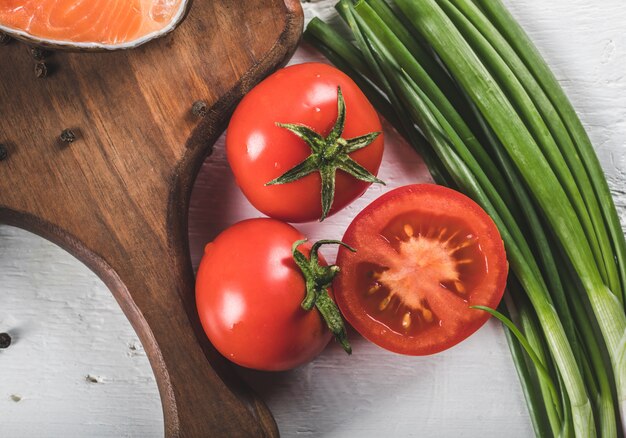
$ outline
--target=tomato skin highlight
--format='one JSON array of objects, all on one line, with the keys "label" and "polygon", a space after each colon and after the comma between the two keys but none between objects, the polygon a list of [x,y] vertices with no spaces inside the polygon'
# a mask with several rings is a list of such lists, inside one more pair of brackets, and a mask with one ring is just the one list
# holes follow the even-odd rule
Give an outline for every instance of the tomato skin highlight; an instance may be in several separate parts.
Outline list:
[{"label": "tomato skin highlight", "polygon": [[[311,150],[305,142],[286,129],[279,127],[276,123],[292,123],[305,125],[324,136],[328,135],[337,117],[337,87],[340,86],[346,103],[346,118],[342,138],[353,138],[373,132],[381,132],[378,138],[365,148],[351,153],[350,157],[373,174],[377,174],[382,158],[384,141],[380,120],[374,108],[352,79],[339,70],[329,65],[317,63],[305,63],[284,68],[271,75],[250,91],[239,104],[232,117],[226,133],[227,157],[237,183],[246,197],[258,210],[271,217],[290,222],[307,222],[317,220],[321,217],[321,181],[319,172],[312,173],[299,180],[281,185],[264,186],[303,161],[311,154]],[[335,213],[363,194],[370,184],[356,179],[342,171],[337,171],[335,197],[329,214]]]},{"label": "tomato skin highlight", "polygon": [[[473,200],[456,191],[432,184],[420,184],[401,187],[381,196],[356,216],[343,237],[345,243],[358,249],[355,254],[340,248],[336,259],[341,272],[334,284],[335,299],[345,318],[363,337],[388,350],[407,355],[429,355],[445,350],[461,342],[479,329],[491,317],[486,313],[469,307],[475,305],[497,308],[504,292],[508,271],[508,264],[502,239],[493,221]],[[438,281],[436,274],[443,276]]]},{"label": "tomato skin highlight", "polygon": [[[207,245],[198,271],[196,283],[196,301],[201,323],[211,342],[222,355],[241,366],[260,370],[273,371],[287,370],[309,362],[319,354],[329,342],[331,335],[318,311],[305,311],[299,306],[305,295],[305,285],[303,277],[292,256],[291,247],[294,242],[305,237],[292,226],[277,220],[264,218],[244,220],[226,229],[212,242]],[[305,244],[299,248],[308,257],[311,244]]]}]

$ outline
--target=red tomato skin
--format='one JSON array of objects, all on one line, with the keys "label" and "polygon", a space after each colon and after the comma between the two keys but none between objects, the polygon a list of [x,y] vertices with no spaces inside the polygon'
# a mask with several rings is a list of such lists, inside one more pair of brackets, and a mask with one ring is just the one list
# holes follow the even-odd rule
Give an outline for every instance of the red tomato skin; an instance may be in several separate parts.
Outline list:
[{"label": "red tomato skin", "polygon": [[[468,308],[473,305],[481,305],[496,309],[502,299],[506,285],[508,273],[508,264],[504,244],[495,223],[482,208],[466,195],[443,186],[432,184],[416,184],[397,188],[379,197],[358,214],[347,229],[342,240],[358,250],[354,254],[340,246],[336,263],[341,269],[341,274],[334,283],[335,300],[345,319],[365,338],[383,348],[396,353],[419,356],[438,353],[456,345],[472,335],[489,320],[490,316],[487,312]],[[359,249],[363,247],[362,242],[367,242],[368,251],[377,252],[384,239],[368,235],[363,224],[381,211],[385,211],[385,219],[379,217],[373,221],[379,224],[388,222],[391,216],[413,210],[418,207],[427,211],[431,209],[444,215],[451,212],[456,215],[462,207],[459,217],[479,222],[474,229],[482,235],[481,246],[485,252],[487,260],[487,278],[478,286],[476,295],[469,298],[467,305],[467,312],[471,312],[471,320],[464,324],[462,328],[451,334],[443,333],[434,334],[435,339],[404,339],[363,313],[356,296],[352,273],[355,262],[359,257]],[[422,197],[416,204],[415,193]],[[449,324],[445,321],[439,324],[441,328]]]},{"label": "red tomato skin", "polygon": [[[343,138],[352,138],[372,132],[381,132],[378,138],[368,146],[351,154],[352,158],[373,174],[377,175],[382,159],[384,142],[381,122],[374,108],[354,82],[341,71],[329,65],[317,63],[305,63],[284,68],[271,75],[250,91],[236,108],[227,130],[226,139],[227,157],[237,183],[249,201],[260,211],[268,216],[289,222],[307,222],[317,220],[321,217],[321,184],[319,172],[315,172],[297,181],[281,185],[265,186],[266,183],[280,176],[307,158],[312,151],[306,143],[284,128],[276,126],[276,122],[304,124],[324,136],[328,135],[337,117],[337,86],[340,86],[346,103],[346,117]],[[337,171],[334,203],[329,214],[335,213],[363,194],[370,184],[359,180],[341,171]]]},{"label": "red tomato skin", "polygon": [[[265,371],[279,371],[294,368],[310,361],[318,355],[329,342],[331,335],[317,310],[305,311],[299,306],[305,295],[305,283],[299,269],[292,258],[291,247],[294,242],[304,238],[302,234],[290,225],[273,219],[247,219],[226,229],[212,242],[207,245],[198,271],[196,285],[196,301],[201,323],[211,342],[222,355],[241,366]],[[308,256],[310,245],[306,244],[299,248]]]}]

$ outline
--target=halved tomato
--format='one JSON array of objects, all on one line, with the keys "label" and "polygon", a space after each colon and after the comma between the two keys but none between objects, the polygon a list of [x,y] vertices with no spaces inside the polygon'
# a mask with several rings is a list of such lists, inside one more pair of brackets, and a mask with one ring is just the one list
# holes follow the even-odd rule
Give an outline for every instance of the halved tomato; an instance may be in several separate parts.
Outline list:
[{"label": "halved tomato", "polygon": [[344,316],[361,335],[380,346],[394,352],[411,355],[425,355],[440,352],[460,342],[478,330],[490,317],[486,312],[469,308],[475,304],[496,308],[501,300],[505,288],[508,268],[504,246],[500,235],[494,223],[478,204],[459,192],[437,185],[424,184],[405,186],[386,193],[363,210],[353,221],[342,238],[345,243],[357,249],[356,254],[340,248],[337,261],[341,271],[334,284],[335,298]]}]

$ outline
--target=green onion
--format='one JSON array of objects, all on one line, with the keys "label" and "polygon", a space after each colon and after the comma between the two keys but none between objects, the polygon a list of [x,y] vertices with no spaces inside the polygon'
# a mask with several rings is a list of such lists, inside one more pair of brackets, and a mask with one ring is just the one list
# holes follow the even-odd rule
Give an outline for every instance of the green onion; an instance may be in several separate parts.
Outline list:
[{"label": "green onion", "polygon": [[337,65],[355,79],[385,116],[423,157],[436,181],[459,189],[479,203],[495,221],[505,243],[512,273],[506,305],[518,326],[516,336],[507,336],[537,436],[597,436],[618,436],[620,406],[623,425],[626,414],[626,243],[610,192],[591,143],[566,96],[526,35],[498,0],[394,0],[390,6],[384,0],[341,0],[336,7],[352,32],[354,41],[348,41],[321,20],[313,20],[304,35]]},{"label": "green onion", "polygon": [[[560,86],[556,78],[536,48],[521,27],[505,8],[500,0],[474,0],[484,11],[496,28],[514,49],[553,103],[563,122],[569,131],[594,188],[607,227],[609,231],[614,249],[612,253],[616,257],[619,268],[622,288],[620,300],[626,305],[626,242],[617,211],[601,166],[588,135],[569,100]],[[618,293],[616,289],[612,292]]]},{"label": "green onion", "polygon": [[[550,327],[547,334],[567,380],[580,406],[576,406],[578,419],[583,428],[593,427],[593,423],[590,419],[591,409],[585,394],[583,383],[570,347],[540,276],[538,268],[533,263],[532,253],[525,243],[525,239],[490,181],[464,147],[462,140],[455,132],[435,106],[413,81],[411,87],[400,88],[397,94],[403,96],[405,100],[412,100],[409,106],[409,111],[413,111],[416,119],[452,176],[459,187],[472,196],[494,219],[504,238],[512,267],[530,294],[536,306],[541,312],[540,317],[544,327]],[[449,150],[446,135],[452,139],[452,143],[457,151],[464,157],[462,161],[457,155]],[[344,14],[352,8],[348,2],[341,2],[340,7],[344,8]],[[388,68],[392,60],[388,57],[386,62],[380,63],[380,68]],[[474,168],[475,175],[466,167],[466,161]],[[358,20],[358,15],[351,18],[348,14],[348,22]],[[387,72],[387,78],[396,79],[392,72]],[[379,47],[376,40],[372,38],[371,43]],[[447,131],[445,135],[439,135],[442,130]],[[447,128],[441,128],[440,123],[444,124]],[[353,27],[353,31],[359,31]]]},{"label": "green onion", "polygon": [[[502,38],[474,4],[467,0],[451,0],[459,7],[464,8],[465,16],[449,0],[442,0],[438,3],[463,34],[510,99],[526,125],[532,128],[528,131],[533,135],[565,190],[584,228],[603,280],[610,276],[609,287],[620,288],[615,262],[610,259],[611,247],[597,202],[586,173],[565,127],[548,98],[510,46]],[[591,216],[592,210],[595,216],[593,222]],[[480,24],[480,31],[474,26]],[[583,200],[582,191],[587,195]],[[578,178],[574,180],[574,170]]]},{"label": "green onion", "polygon": [[[585,288],[606,342],[616,378],[617,392],[621,404],[626,400],[626,318],[623,307],[603,282],[592,254],[592,250],[580,220],[554,170],[515,109],[485,66],[441,8],[432,0],[414,2],[407,0],[398,0],[397,3],[438,53],[452,74],[474,102],[507,150],[537,201],[577,272]],[[585,408],[570,394],[573,408]],[[575,423],[576,431],[582,433],[584,425]]]},{"label": "green onion", "polygon": [[[551,376],[544,364],[546,363],[546,354],[541,347],[540,337],[532,320],[526,316],[522,321],[522,325],[526,325],[526,331],[529,335],[527,339],[509,318],[496,310],[483,306],[476,305],[471,308],[485,311],[501,321],[505,326],[515,337],[522,346],[532,361],[538,372],[541,377],[540,382],[543,392],[545,384],[545,390],[549,395],[543,397],[549,397],[556,401],[559,397]],[[557,436],[561,433],[562,423],[560,417],[564,414],[554,409],[557,405],[548,406],[548,415],[553,435]]]},{"label": "green onion", "polygon": [[[309,22],[304,38],[318,48],[329,60],[353,79],[387,121],[391,123],[402,135],[410,141],[412,145],[423,158],[435,182],[448,186],[454,186],[451,178],[435,158],[432,151],[421,134],[413,128],[413,124],[404,113],[396,113],[393,108],[399,106],[399,101],[389,88],[384,90],[390,98],[385,97],[370,81],[373,76],[358,50],[348,42],[338,33],[316,17]],[[357,73],[353,68],[355,65],[360,69]]]},{"label": "green onion", "polygon": [[571,301],[574,314],[578,323],[577,328],[583,345],[586,352],[583,356],[583,365],[589,368],[586,372],[592,375],[586,378],[593,380],[588,386],[590,394],[595,395],[593,401],[596,405],[598,428],[600,435],[604,437],[617,436],[617,426],[612,392],[610,380],[606,372],[601,352],[594,335],[592,327],[582,302],[578,294],[577,288],[573,283],[569,275],[564,275],[567,287],[570,292],[569,296]]},{"label": "green onion", "polygon": [[[454,128],[471,148],[483,167],[487,170],[491,178],[498,187],[503,187],[505,183],[503,178],[491,159],[477,139],[468,124],[449,99],[437,85],[437,79],[441,82],[440,78],[431,78],[421,64],[420,59],[428,55],[424,52],[420,52],[415,58],[390,29],[366,2],[361,1],[354,8],[358,13],[357,18],[363,21],[363,30],[368,40],[375,41],[391,56],[398,60],[398,64],[419,82],[429,98],[435,102],[437,106],[443,109],[447,118]],[[341,2],[337,5],[341,14],[345,14],[346,5],[351,2]],[[443,70],[439,70],[439,74],[444,74]],[[465,117],[472,117],[469,112]],[[456,99],[461,99],[460,94]],[[512,199],[507,199],[510,204]]]},{"label": "green onion", "polygon": [[[432,134],[427,136],[436,149],[442,148],[442,160],[451,160],[456,168],[449,169],[452,175],[458,175],[457,184],[483,207],[492,218],[498,227],[504,240],[511,267],[528,295],[536,311],[549,347],[572,400],[572,409],[579,436],[593,436],[595,432],[590,403],[586,395],[582,378],[566,335],[543,282],[534,263],[534,259],[529,256],[529,251],[523,244],[524,240],[519,229],[515,224],[506,219],[506,210],[502,210],[507,225],[491,204],[489,195],[497,201],[497,195],[487,184],[488,196],[476,182],[474,177],[463,162],[456,157],[453,152],[444,150],[443,145],[448,142],[432,120],[433,128],[425,127]],[[421,113],[415,114],[416,118],[429,116],[429,111],[416,100],[413,107]],[[412,94],[407,90],[407,98],[413,98]],[[551,406],[552,401],[546,405]]]},{"label": "green onion", "polygon": [[[509,330],[505,330],[505,334],[516,370],[521,383],[522,391],[526,400],[532,424],[537,438],[552,437],[552,431],[548,422],[547,410],[542,393],[539,387],[538,377],[532,363],[528,363],[520,343]],[[504,297],[505,304],[500,311],[513,318],[517,315],[519,320],[519,310],[509,294]],[[520,287],[518,283],[509,281],[508,292]]]}]

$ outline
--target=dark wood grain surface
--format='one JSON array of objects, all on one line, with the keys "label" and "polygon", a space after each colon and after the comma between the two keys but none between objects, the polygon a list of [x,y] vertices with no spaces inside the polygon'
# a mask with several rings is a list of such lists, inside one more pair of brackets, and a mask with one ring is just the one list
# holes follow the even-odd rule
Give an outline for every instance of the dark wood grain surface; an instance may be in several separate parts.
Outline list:
[{"label": "dark wood grain surface", "polygon": [[[0,48],[0,143],[8,149],[8,157],[0,163],[0,221],[25,228],[59,244],[87,264],[108,285],[141,338],[155,373],[163,404],[167,437],[250,436],[276,436],[276,424],[264,404],[243,386],[205,338],[197,319],[187,238],[187,208],[194,177],[238,100],[256,83],[286,60],[295,48],[302,30],[302,14],[298,0],[196,0],[185,22],[174,33],[132,51],[105,53],[54,53],[47,59],[50,74],[45,78],[35,78],[34,62],[23,45],[14,43]],[[203,119],[191,114],[192,103],[200,99],[208,103],[208,114]],[[59,141],[59,136],[66,127],[74,131],[77,140],[70,144]]]}]

